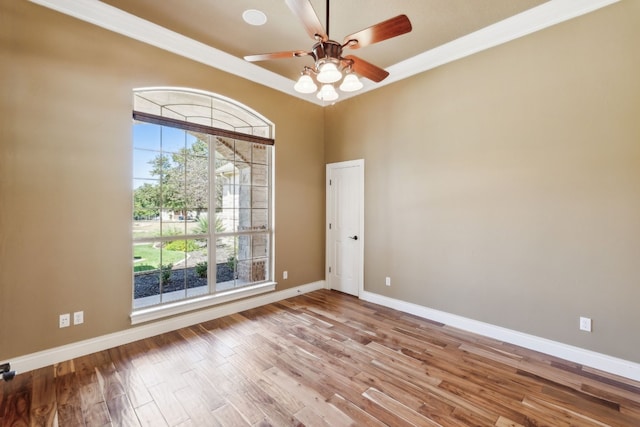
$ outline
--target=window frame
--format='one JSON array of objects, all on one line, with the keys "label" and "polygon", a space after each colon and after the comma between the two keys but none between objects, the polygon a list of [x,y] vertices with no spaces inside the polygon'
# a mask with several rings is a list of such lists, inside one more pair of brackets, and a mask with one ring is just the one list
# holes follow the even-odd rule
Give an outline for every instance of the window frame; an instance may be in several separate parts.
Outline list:
[{"label": "window frame", "polygon": [[[268,251],[266,259],[267,265],[266,280],[240,287],[222,291],[216,291],[216,278],[211,275],[215,261],[215,251],[208,251],[209,268],[207,293],[203,295],[194,297],[185,297],[175,301],[156,304],[140,308],[133,308],[130,316],[132,324],[137,324],[170,316],[268,292],[275,290],[276,283],[274,279],[275,254],[274,211],[274,153],[272,147],[269,154],[267,184],[269,201],[267,208],[267,230],[236,230],[232,232],[215,232],[216,209],[215,190],[215,172],[213,168],[216,156],[215,137],[227,138],[270,146],[276,145],[274,139],[190,122],[134,110],[132,116],[134,121],[142,122],[210,135],[214,137],[209,145],[209,176],[210,196],[208,204],[208,214],[211,219],[206,237],[209,241],[209,245],[215,245],[218,238],[228,236],[238,237],[244,235],[267,234]],[[272,132],[272,124],[265,119],[260,117],[268,125]],[[170,237],[160,236],[157,240],[170,240]],[[233,102],[225,98],[215,98],[222,101]],[[135,297],[132,291],[132,308],[135,302]],[[184,239],[190,239],[194,236],[184,235]],[[191,92],[184,90],[173,90],[177,92]],[[236,107],[247,108],[238,104],[234,103]],[[132,285],[135,285],[135,277],[132,277]],[[256,114],[248,108],[250,114]],[[136,241],[132,239],[132,246]]]}]

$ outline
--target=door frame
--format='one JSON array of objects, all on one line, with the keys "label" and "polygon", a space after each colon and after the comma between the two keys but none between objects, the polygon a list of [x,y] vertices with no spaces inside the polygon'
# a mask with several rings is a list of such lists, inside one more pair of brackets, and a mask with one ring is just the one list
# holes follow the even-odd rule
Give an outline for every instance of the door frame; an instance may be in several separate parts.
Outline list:
[{"label": "door frame", "polygon": [[358,238],[359,245],[357,255],[358,263],[357,270],[358,293],[357,297],[360,298],[364,291],[364,244],[365,240],[364,229],[364,188],[365,182],[364,177],[365,159],[357,159],[353,160],[326,164],[325,185],[325,203],[326,207],[325,218],[325,266],[326,288],[331,290],[331,282],[329,270],[330,252],[330,243],[329,223],[331,208],[332,208],[330,194],[330,170],[348,167],[358,167],[360,173],[358,174],[360,193],[358,197],[360,208]]}]

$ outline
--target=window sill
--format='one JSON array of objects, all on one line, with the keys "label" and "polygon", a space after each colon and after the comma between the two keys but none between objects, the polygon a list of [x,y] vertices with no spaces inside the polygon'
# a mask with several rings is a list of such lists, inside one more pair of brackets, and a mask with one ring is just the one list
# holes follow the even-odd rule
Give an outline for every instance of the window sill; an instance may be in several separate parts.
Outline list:
[{"label": "window sill", "polygon": [[176,315],[191,311],[239,299],[257,295],[275,290],[276,282],[267,282],[251,286],[235,289],[201,297],[189,299],[154,307],[136,310],[132,312],[130,316],[132,325],[138,324]]}]

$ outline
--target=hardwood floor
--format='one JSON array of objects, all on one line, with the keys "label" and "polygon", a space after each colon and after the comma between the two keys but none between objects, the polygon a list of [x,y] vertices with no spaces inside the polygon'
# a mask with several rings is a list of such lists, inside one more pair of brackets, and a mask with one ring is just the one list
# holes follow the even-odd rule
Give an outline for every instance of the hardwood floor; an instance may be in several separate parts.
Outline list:
[{"label": "hardwood floor", "polygon": [[17,375],[12,382],[0,384],[0,425],[5,426],[167,426],[385,426],[640,426],[640,384],[555,358],[482,337],[356,299],[337,292],[322,290],[26,373]]}]

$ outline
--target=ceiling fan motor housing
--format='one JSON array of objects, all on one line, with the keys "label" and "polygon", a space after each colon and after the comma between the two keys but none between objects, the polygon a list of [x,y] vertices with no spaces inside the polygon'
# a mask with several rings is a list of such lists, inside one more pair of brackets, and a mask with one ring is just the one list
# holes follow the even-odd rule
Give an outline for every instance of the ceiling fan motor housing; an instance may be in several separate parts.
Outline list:
[{"label": "ceiling fan motor housing", "polygon": [[328,40],[323,42],[322,41],[315,44],[312,49],[312,55],[316,61],[316,65],[318,66],[326,62],[333,62],[339,64],[342,57],[342,45],[332,40]]}]

